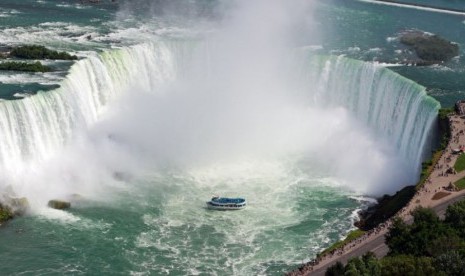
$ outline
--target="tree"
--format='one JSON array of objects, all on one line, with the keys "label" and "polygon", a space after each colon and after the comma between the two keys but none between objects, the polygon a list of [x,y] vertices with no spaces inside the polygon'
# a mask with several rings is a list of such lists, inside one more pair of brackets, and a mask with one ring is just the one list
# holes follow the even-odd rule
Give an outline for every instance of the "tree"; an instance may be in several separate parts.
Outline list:
[{"label": "tree", "polygon": [[433,262],[438,271],[441,271],[445,273],[450,276],[461,276],[465,275],[465,262],[463,257],[456,251],[449,251],[435,258]]},{"label": "tree", "polygon": [[413,247],[410,243],[411,240],[410,235],[410,228],[401,218],[397,217],[393,219],[393,223],[389,229],[388,233],[386,235],[385,241],[389,248],[389,255],[396,255],[405,253],[413,251],[412,247]]},{"label": "tree", "polygon": [[450,237],[457,237],[455,230],[448,225],[440,221],[437,215],[431,209],[419,207],[412,212],[414,221],[411,225],[407,225],[399,219],[394,220],[393,224],[390,229],[386,237],[386,243],[390,249],[389,255],[393,256],[397,255],[432,256],[432,248],[434,248],[434,242],[438,243],[437,240],[444,240]]},{"label": "tree", "polygon": [[433,266],[431,258],[425,257],[417,257],[409,255],[397,255],[399,256],[387,257],[381,259],[381,276],[413,276],[436,275],[441,275]]},{"label": "tree", "polygon": [[445,217],[445,222],[453,228],[457,230],[459,235],[463,238],[465,238],[465,201],[460,201],[458,202],[448,206]]},{"label": "tree", "polygon": [[325,274],[325,276],[344,276],[345,269],[343,264],[341,262],[337,262],[336,264],[328,268]]}]

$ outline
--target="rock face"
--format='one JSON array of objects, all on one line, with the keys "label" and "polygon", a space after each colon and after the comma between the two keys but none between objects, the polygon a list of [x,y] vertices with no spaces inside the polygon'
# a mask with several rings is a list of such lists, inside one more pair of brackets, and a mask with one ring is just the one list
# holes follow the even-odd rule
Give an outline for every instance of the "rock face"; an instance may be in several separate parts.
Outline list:
[{"label": "rock face", "polygon": [[48,205],[50,208],[57,209],[61,210],[70,208],[72,203],[60,200],[50,200],[48,203]]},{"label": "rock face", "polygon": [[403,32],[400,36],[400,42],[408,46],[412,47],[420,60],[417,65],[428,65],[442,63],[448,61],[454,57],[459,55],[459,48],[457,44],[446,40],[436,35],[424,32],[417,30],[411,30]]},{"label": "rock face", "polygon": [[30,207],[28,200],[24,197],[20,198],[16,197],[12,197],[7,201],[9,206],[10,206],[11,210],[15,216],[24,214]]},{"label": "rock face", "polygon": [[8,197],[3,197],[2,199],[2,203],[0,203],[0,224],[3,222],[13,218],[16,216],[19,216],[25,213],[29,208],[29,203],[27,199],[26,198]]},{"label": "rock face", "polygon": [[3,206],[1,203],[0,205],[0,224],[5,221],[9,220],[9,219],[13,218],[13,214],[11,210],[11,209],[6,206]]}]

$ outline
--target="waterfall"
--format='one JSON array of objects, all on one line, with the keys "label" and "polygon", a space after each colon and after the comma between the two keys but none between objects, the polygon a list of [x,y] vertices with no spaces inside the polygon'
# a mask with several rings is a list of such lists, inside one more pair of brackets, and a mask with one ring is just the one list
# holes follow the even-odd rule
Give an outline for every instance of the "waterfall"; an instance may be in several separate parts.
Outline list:
[{"label": "waterfall", "polygon": [[[109,106],[119,95],[136,90],[156,92],[157,87],[184,77],[183,74],[189,70],[189,59],[193,57],[193,45],[202,45],[200,58],[202,66],[190,68],[208,80],[208,72],[197,72],[208,67],[208,43],[166,41],[157,43],[150,43],[108,51],[93,55],[74,64],[58,89],[52,91],[39,93],[21,100],[0,102],[0,167],[10,173],[21,173],[21,168],[25,168],[34,162],[45,160],[67,145],[79,130],[84,130],[96,122]],[[306,58],[299,59],[299,70],[292,69],[291,74],[295,75],[299,82],[304,82],[304,90],[310,102],[318,106],[333,107],[342,106],[351,111],[360,121],[371,129],[380,139],[384,139],[393,144],[417,174],[422,160],[431,140],[431,130],[440,104],[426,94],[425,88],[389,70],[375,64],[358,61],[340,57],[314,56],[306,54]]]},{"label": "waterfall", "polygon": [[319,106],[343,106],[352,112],[360,121],[371,129],[379,139],[383,139],[394,145],[402,156],[412,168],[417,179],[422,162],[431,151],[433,136],[433,126],[436,121],[437,115],[440,105],[436,100],[426,94],[426,88],[378,64],[359,61],[339,56],[312,56],[308,57],[301,64],[301,76],[307,84],[309,90],[313,90],[311,102]]},{"label": "waterfall", "polygon": [[104,113],[110,102],[123,92],[130,93],[129,89],[136,87],[154,88],[161,83],[175,79],[176,71],[172,47],[167,42],[157,44],[146,44],[109,51],[87,57],[73,65],[58,89],[47,92],[40,92],[35,95],[20,100],[0,102],[0,167],[11,173],[20,173],[21,166],[29,162],[45,160],[69,142],[78,129],[85,129],[97,121],[100,115]]}]

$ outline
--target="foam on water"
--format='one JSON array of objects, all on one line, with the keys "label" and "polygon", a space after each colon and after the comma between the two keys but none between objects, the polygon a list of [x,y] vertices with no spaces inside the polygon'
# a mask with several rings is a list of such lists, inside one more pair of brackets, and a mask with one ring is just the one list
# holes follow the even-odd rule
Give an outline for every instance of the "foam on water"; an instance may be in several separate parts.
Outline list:
[{"label": "foam on water", "polygon": [[0,75],[0,83],[11,84],[31,83],[50,84],[59,84],[63,80],[63,76],[61,74],[51,73],[33,73],[35,74],[27,73],[5,73]]},{"label": "foam on water", "polygon": [[[237,163],[226,166],[199,168],[185,172],[176,172],[166,175],[162,173],[143,179],[151,179],[156,183],[147,186],[158,186],[162,183],[169,182],[168,191],[164,189],[161,214],[145,214],[142,218],[149,230],[140,232],[135,244],[146,253],[136,260],[149,270],[171,273],[190,273],[197,271],[214,275],[220,275],[224,273],[238,275],[263,275],[278,271],[284,272],[287,267],[316,254],[321,247],[333,240],[327,237],[350,229],[351,221],[340,219],[351,214],[356,202],[344,201],[347,195],[338,188],[341,184],[329,177],[317,176],[319,172],[310,172],[296,171],[294,165],[276,160],[272,162],[260,160],[256,162]],[[223,195],[238,195],[247,197],[248,205],[246,209],[236,212],[219,212],[206,209],[205,201],[209,199],[212,191],[223,191]],[[322,202],[332,202],[340,206],[328,214],[326,209],[314,208]],[[304,231],[300,232],[300,228],[310,230],[310,236]],[[179,264],[173,268],[172,263]],[[173,260],[168,262],[161,259]],[[165,256],[160,259],[159,254]]]},{"label": "foam on water", "polygon": [[90,34],[95,34],[99,33],[98,29],[92,26],[82,26],[69,23],[62,23],[59,22],[55,23],[43,23],[38,26],[19,27],[5,28],[0,31],[0,38],[4,44],[12,45],[25,44],[36,44],[56,46],[65,47],[69,49],[75,48],[75,43],[79,42],[84,45],[92,43],[80,37]]}]

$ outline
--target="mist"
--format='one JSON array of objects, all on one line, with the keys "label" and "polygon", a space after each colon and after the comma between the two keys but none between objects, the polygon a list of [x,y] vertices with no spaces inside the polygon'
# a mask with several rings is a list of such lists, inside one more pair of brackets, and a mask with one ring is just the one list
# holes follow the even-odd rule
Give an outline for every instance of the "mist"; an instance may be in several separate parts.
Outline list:
[{"label": "mist", "polygon": [[[318,28],[312,20],[313,5],[311,1],[239,1],[231,2],[218,21],[214,32],[209,33],[193,48],[191,58],[185,62],[174,79],[152,87],[143,86],[135,79],[132,86],[112,104],[97,123],[76,133],[71,143],[52,158],[25,165],[26,169],[15,175],[3,176],[3,183],[14,183],[15,192],[43,204],[47,199],[77,193],[100,199],[109,197],[110,190],[121,189],[131,185],[131,177],[149,170],[161,170],[172,168],[187,171],[193,168],[205,168],[220,164],[227,166],[247,161],[264,162],[268,160],[290,160],[294,166],[303,163],[328,175],[337,178],[341,185],[359,193],[374,195],[393,191],[410,180],[403,161],[389,141],[380,140],[370,129],[360,123],[343,107],[326,108],[309,100],[313,92],[295,81],[295,68],[292,64],[292,51],[305,45],[301,41],[312,41],[318,37]],[[175,15],[182,2],[158,1],[152,3],[141,1],[152,12],[162,17]],[[130,14],[140,2],[125,3],[120,14]],[[192,18],[205,15],[187,9]],[[187,10],[182,8],[181,15]]]},{"label": "mist", "polygon": [[[302,46],[302,34],[309,36],[309,41],[318,37],[317,25],[311,20],[313,8],[312,1],[235,1],[218,24],[216,31],[210,34],[199,44],[185,70],[174,82],[170,82],[154,90],[137,87],[120,100],[106,120],[100,123],[96,132],[111,133],[112,141],[132,153],[134,161],[150,166],[188,168],[210,166],[214,164],[234,164],[248,160],[277,160],[282,159],[303,160],[338,178],[341,184],[357,192],[372,195],[391,191],[410,182],[410,176],[403,161],[389,142],[376,137],[371,130],[362,125],[344,108],[324,108],[308,100],[313,91],[305,91],[306,95],[302,95],[302,87],[295,82],[295,68],[290,64],[292,51]],[[393,178],[392,171],[397,172]]]}]

